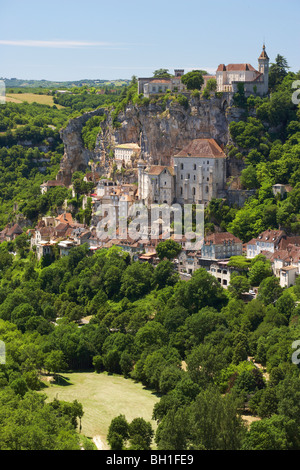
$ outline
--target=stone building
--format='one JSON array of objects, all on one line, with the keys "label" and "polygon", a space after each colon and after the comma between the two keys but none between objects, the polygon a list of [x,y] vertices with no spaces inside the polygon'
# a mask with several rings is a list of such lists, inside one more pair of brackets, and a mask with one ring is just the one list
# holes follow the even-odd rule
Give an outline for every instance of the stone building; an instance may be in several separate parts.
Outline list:
[{"label": "stone building", "polygon": [[261,233],[258,237],[251,240],[247,243],[247,258],[251,259],[256,257],[259,254],[264,251],[274,253],[279,246],[281,240],[287,236],[283,230],[270,230],[270,229]]},{"label": "stone building", "polygon": [[138,177],[139,199],[148,203],[171,204],[174,202],[181,204],[204,204],[209,202],[213,198],[224,197],[225,193],[226,171],[226,156],[214,139],[194,139],[177,154],[172,157],[173,165],[169,166],[153,165],[148,167],[144,161],[140,159],[138,162]]},{"label": "stone building", "polygon": [[147,169],[145,162],[143,160],[139,160],[138,165],[138,177],[139,199],[147,204],[156,203],[161,204],[165,203],[170,205],[173,203],[175,194],[175,187],[174,168],[170,166],[166,166],[154,165]]},{"label": "stone building", "polygon": [[238,91],[238,84],[242,82],[244,85],[245,94],[248,95],[253,94],[257,94],[262,96],[268,94],[269,74],[269,58],[266,52],[265,45],[263,45],[263,49],[258,59],[258,71],[250,63],[236,64],[227,64],[229,65],[220,64],[216,72],[217,88],[217,92],[230,92],[234,93]]},{"label": "stone building", "polygon": [[186,86],[181,83],[181,78],[184,74],[184,69],[174,69],[174,75],[169,78],[159,79],[155,77],[147,78],[138,78],[138,94],[143,93],[145,97],[149,97],[151,95],[155,94],[164,93],[168,90],[171,90],[173,92],[181,92],[186,91]]},{"label": "stone building", "polygon": [[140,155],[140,150],[141,152],[140,146],[136,143],[126,143],[115,146],[115,150],[114,155],[115,161],[119,169],[122,166],[132,166],[132,159],[138,159]]},{"label": "stone building", "polygon": [[233,256],[242,256],[243,251],[243,242],[232,234],[228,232],[223,232],[219,233],[217,232],[205,237],[203,245],[201,251],[201,259],[218,260],[224,260],[229,259]]},{"label": "stone building", "polygon": [[226,177],[226,156],[214,139],[194,139],[177,154],[173,156],[175,179],[176,177],[176,187],[175,194],[176,202],[183,204],[198,203],[207,203],[213,198],[224,197]]}]

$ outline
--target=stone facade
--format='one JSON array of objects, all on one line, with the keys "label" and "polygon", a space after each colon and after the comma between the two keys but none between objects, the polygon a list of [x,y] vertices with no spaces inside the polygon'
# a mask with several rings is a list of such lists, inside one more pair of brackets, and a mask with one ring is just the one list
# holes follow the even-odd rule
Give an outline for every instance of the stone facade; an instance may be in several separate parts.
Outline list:
[{"label": "stone facade", "polygon": [[226,156],[214,139],[195,139],[185,147],[177,154],[173,156],[174,168],[176,179],[176,191],[175,196],[177,202],[182,204],[199,203],[207,203],[212,199],[224,196],[226,177]]},{"label": "stone facade", "polygon": [[262,52],[258,59],[258,71],[250,63],[236,64],[227,64],[229,65],[220,64],[216,73],[217,87],[217,91],[234,93],[238,91],[238,84],[243,82],[246,95],[257,94],[262,96],[268,94],[269,70],[269,58],[266,52],[264,44]]},{"label": "stone facade", "polygon": [[186,91],[186,86],[181,83],[181,78],[184,73],[183,69],[174,70],[174,76],[169,77],[171,78],[159,79],[154,77],[148,78],[138,78],[138,94],[143,93],[145,97],[149,97],[155,94],[164,93],[168,90],[171,90],[173,92],[182,92]]},{"label": "stone facade", "polygon": [[151,203],[166,203],[170,205],[174,202],[181,204],[190,204],[194,203],[203,204],[208,203],[212,198],[224,197],[225,193],[226,171],[226,157],[223,151],[213,139],[196,139],[191,142],[178,153],[172,157],[173,165],[169,166],[154,165],[147,167],[143,160],[138,161],[138,175],[139,199]]},{"label": "stone facade", "polygon": [[155,165],[147,169],[145,162],[141,160],[138,163],[138,176],[139,198],[147,204],[155,203],[162,204],[166,203],[170,205],[173,203],[175,194],[175,185],[174,170],[172,167]]},{"label": "stone facade", "polygon": [[140,146],[136,143],[126,143],[118,145],[115,147],[114,158],[115,156],[115,161],[119,169],[122,165],[126,166],[132,166],[132,159],[134,158],[138,159],[138,158],[140,154]]}]

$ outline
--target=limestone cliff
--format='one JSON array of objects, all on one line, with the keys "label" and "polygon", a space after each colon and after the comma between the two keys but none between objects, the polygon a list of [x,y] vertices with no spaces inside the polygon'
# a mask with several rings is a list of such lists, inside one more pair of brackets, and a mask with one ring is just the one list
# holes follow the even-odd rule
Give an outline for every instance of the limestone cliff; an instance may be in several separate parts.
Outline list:
[{"label": "limestone cliff", "polygon": [[87,168],[89,160],[96,158],[93,152],[85,148],[81,136],[81,132],[83,127],[90,118],[94,116],[99,116],[104,114],[104,109],[97,109],[97,110],[86,113],[81,116],[70,120],[65,128],[61,129],[60,134],[62,140],[64,144],[64,155],[61,161],[60,168],[57,176],[57,180],[62,181],[68,186],[71,182],[72,174],[76,171],[83,171]]},{"label": "limestone cliff", "polygon": [[[87,166],[90,159],[98,160],[101,173],[108,174],[110,161],[109,155],[116,145],[128,142],[136,142],[141,144],[142,156],[146,162],[154,164],[170,164],[172,155],[183,148],[190,140],[197,138],[214,138],[220,146],[226,146],[229,138],[228,124],[235,116],[231,118],[225,97],[206,100],[195,98],[189,99],[189,106],[185,108],[177,102],[171,101],[164,106],[158,103],[150,103],[146,106],[130,105],[118,115],[118,125],[113,125],[112,114],[106,110],[100,109],[85,114],[77,118],[70,120],[66,128],[61,131],[61,137],[65,146],[65,153],[61,163],[61,169],[57,178],[69,184],[73,171],[84,170]],[[107,119],[101,123],[101,131],[98,136],[94,153],[85,149],[81,137],[81,131],[83,126],[91,117],[102,114],[106,113]]]}]

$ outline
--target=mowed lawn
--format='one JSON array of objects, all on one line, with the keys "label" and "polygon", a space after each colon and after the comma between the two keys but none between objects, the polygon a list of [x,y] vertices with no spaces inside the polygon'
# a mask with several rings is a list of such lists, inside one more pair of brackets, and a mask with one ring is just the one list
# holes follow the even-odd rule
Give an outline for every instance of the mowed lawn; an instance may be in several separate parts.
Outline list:
[{"label": "mowed lawn", "polygon": [[[7,102],[22,103],[20,102],[37,103],[52,106],[55,104],[51,95],[46,95],[40,94],[42,95],[34,94],[35,93],[9,94],[10,93],[6,94],[6,98]],[[57,108],[64,108],[60,105],[56,104]]]},{"label": "mowed lawn", "polygon": [[41,391],[46,394],[51,402],[55,397],[60,400],[69,401],[78,400],[83,406],[84,414],[82,421],[82,433],[88,437],[93,438],[99,435],[103,443],[107,445],[106,437],[111,420],[118,415],[123,414],[129,422],[138,417],[143,417],[146,421],[150,421],[155,431],[156,427],[156,422],[152,420],[152,414],[155,403],[159,401],[159,397],[147,389],[141,384],[117,375],[109,375],[107,373],[83,372],[79,373],[69,373],[63,374],[64,382],[62,385],[52,384]]}]

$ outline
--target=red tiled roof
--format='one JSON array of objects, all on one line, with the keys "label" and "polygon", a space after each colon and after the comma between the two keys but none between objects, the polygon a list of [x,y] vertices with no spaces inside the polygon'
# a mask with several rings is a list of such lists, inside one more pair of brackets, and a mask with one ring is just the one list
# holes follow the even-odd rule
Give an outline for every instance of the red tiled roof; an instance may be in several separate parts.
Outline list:
[{"label": "red tiled roof", "polygon": [[228,64],[226,67],[224,64],[220,64],[218,67],[217,71],[230,71],[228,72],[235,71],[256,71],[256,70],[251,64],[247,63],[242,63],[244,64]]},{"label": "red tiled roof", "polygon": [[21,228],[18,224],[14,224],[12,227],[8,228],[7,232],[7,236],[11,236],[17,234],[22,234],[23,232]]},{"label": "red tiled roof", "polygon": [[214,139],[194,139],[185,147],[177,154],[173,157],[193,157],[214,158],[226,158],[226,156],[220,147]]},{"label": "red tiled roof", "polygon": [[73,223],[73,219],[71,213],[64,213],[62,214],[57,217],[56,216],[56,220],[60,222],[72,224]]},{"label": "red tiled roof", "polygon": [[279,243],[280,239],[285,235],[285,232],[282,230],[271,230],[269,229],[260,234],[256,239],[256,241],[272,242],[275,244]]},{"label": "red tiled roof", "polygon": [[242,244],[242,241],[238,238],[236,237],[232,234],[228,232],[217,232],[205,237],[204,242],[205,244],[211,242],[211,240],[213,244],[221,244],[225,241],[235,241],[233,242]]},{"label": "red tiled roof", "polygon": [[150,82],[152,83],[156,83],[167,84],[171,83],[171,80],[165,79],[155,79]]},{"label": "red tiled roof", "polygon": [[167,166],[153,165],[155,166],[151,166],[148,172],[149,175],[160,175],[166,168],[172,176],[174,173],[174,171],[172,167]]}]

